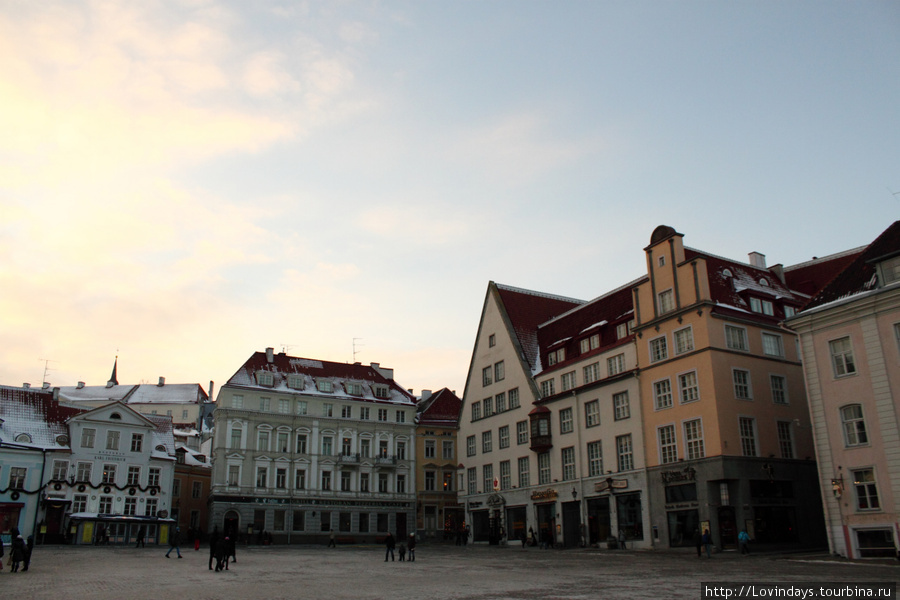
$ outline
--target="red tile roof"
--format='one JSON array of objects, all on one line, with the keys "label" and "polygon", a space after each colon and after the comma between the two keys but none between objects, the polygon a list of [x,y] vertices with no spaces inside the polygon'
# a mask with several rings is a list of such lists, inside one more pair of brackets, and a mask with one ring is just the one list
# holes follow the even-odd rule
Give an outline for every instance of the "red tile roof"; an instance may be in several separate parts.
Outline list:
[{"label": "red tile roof", "polygon": [[417,419],[420,425],[449,426],[456,426],[459,422],[462,400],[447,388],[443,388],[424,401],[420,401]]},{"label": "red tile roof", "polygon": [[865,247],[860,247],[824,257],[785,267],[784,274],[787,285],[792,289],[808,296],[813,296],[825,287],[836,275],[850,264],[861,254]]}]

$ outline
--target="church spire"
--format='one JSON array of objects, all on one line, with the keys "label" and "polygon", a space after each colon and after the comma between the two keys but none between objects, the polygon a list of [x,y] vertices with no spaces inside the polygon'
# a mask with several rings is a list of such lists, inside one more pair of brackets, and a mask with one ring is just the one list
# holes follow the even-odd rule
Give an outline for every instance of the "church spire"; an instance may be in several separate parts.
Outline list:
[{"label": "church spire", "polygon": [[117,355],[116,357],[110,379],[107,383],[107,387],[112,387],[119,384],[117,377]]}]

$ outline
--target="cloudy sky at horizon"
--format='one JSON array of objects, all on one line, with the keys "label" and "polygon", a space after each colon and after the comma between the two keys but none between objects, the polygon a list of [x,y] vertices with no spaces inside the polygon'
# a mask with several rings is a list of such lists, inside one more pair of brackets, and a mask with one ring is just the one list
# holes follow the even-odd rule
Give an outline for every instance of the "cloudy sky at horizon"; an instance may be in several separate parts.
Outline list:
[{"label": "cloudy sky at horizon", "polygon": [[536,2],[228,2],[197,0],[139,2],[6,0],[0,11],[0,385],[40,384],[48,359],[52,385],[104,385],[118,353],[120,382],[216,383],[217,390],[253,352],[271,346],[297,356],[337,361],[378,362],[393,369],[403,387],[463,390],[487,283],[493,281],[580,299],[594,298],[643,274],[643,249],[657,224],[669,224],[684,234],[687,245],[743,261],[751,250],[787,265],[866,244],[900,216],[900,5],[895,2]]}]

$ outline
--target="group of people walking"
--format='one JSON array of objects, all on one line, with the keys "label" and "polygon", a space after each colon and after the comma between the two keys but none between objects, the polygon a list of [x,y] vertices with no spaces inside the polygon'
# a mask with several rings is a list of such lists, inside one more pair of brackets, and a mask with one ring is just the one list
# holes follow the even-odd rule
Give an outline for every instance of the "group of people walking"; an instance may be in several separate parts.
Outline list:
[{"label": "group of people walking", "polygon": [[[399,546],[399,561],[403,562],[407,560],[407,555],[410,562],[415,561],[416,538],[414,533],[410,533],[408,542],[400,541]],[[389,555],[391,562],[395,560],[394,555],[394,551],[397,546],[397,542],[392,534],[389,532],[385,539],[386,552],[385,559],[387,563]]]},{"label": "group of people walking", "polygon": [[215,562],[215,571],[229,570],[229,562],[236,563],[236,537],[234,533],[220,534],[217,525],[210,536],[209,545],[210,550],[209,563],[209,570],[213,570],[213,562]]},{"label": "group of people walking", "polygon": [[[10,532],[11,543],[7,560],[11,572],[19,572],[21,567],[21,572],[27,572],[29,568],[34,543],[33,536],[29,535],[27,541],[17,528],[12,528]],[[0,538],[0,570],[2,570],[5,553],[4,546]]]}]

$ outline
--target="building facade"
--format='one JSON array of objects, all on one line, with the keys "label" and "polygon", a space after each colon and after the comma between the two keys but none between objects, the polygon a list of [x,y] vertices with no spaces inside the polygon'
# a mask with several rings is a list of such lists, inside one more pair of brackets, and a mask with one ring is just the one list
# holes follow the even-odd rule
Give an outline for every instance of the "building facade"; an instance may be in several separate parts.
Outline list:
[{"label": "building facade", "polygon": [[897,556],[900,533],[900,356],[900,223],[894,223],[807,304],[803,311],[786,321],[800,335],[819,474],[817,485],[824,503],[829,546],[832,552],[853,558]]},{"label": "building facade", "polygon": [[332,529],[339,540],[365,542],[383,538],[389,532],[402,539],[415,529],[415,398],[393,380],[393,370],[378,365],[345,364],[288,356],[270,349],[254,353],[218,392],[215,418],[210,519],[209,525],[257,542],[270,535],[274,543],[326,542]]},{"label": "building facade", "polygon": [[451,541],[463,525],[464,515],[457,501],[457,477],[458,425],[462,401],[450,389],[444,388],[433,394],[424,389],[417,405],[416,426],[416,476],[417,488],[416,527],[420,540]]}]

